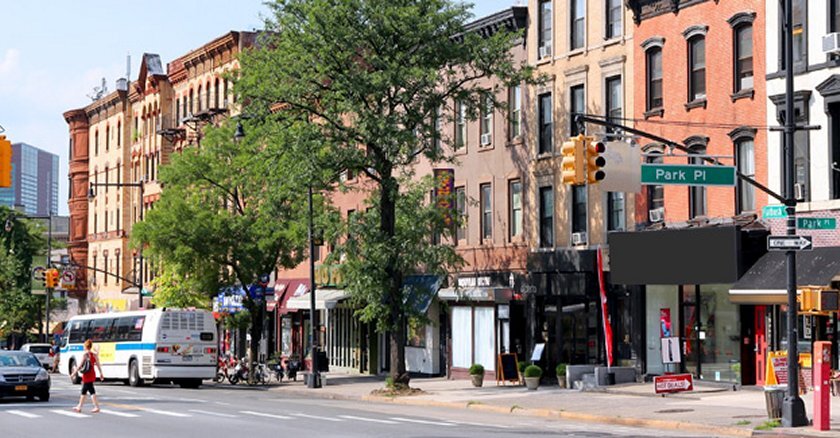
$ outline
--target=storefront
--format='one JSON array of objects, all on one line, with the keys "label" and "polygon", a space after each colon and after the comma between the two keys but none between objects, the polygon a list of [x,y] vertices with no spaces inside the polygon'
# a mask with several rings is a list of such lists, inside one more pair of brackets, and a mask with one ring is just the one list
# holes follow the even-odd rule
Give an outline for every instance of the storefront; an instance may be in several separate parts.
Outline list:
[{"label": "storefront", "polygon": [[[768,231],[758,222],[750,220],[740,224],[637,232],[613,233],[609,236],[611,277],[615,283],[645,286],[644,309],[645,374],[658,375],[671,371],[691,372],[698,380],[750,384],[754,369],[741,365],[755,362],[752,349],[753,327],[743,324],[754,320],[743,315],[752,310],[743,308],[729,299],[729,291],[732,285],[764,253]],[[673,362],[663,360],[662,339],[676,338],[680,348]]]}]

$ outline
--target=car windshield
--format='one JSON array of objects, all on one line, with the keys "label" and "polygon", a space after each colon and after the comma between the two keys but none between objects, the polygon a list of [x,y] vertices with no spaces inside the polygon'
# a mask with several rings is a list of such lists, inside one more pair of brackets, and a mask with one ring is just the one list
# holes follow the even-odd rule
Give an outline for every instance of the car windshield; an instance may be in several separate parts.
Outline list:
[{"label": "car windshield", "polygon": [[34,355],[30,354],[16,353],[18,354],[4,354],[0,355],[0,367],[18,367],[22,366],[35,367],[40,367],[40,364],[37,359]]},{"label": "car windshield", "polygon": [[37,354],[48,354],[50,350],[50,346],[30,346],[29,348],[29,352]]}]

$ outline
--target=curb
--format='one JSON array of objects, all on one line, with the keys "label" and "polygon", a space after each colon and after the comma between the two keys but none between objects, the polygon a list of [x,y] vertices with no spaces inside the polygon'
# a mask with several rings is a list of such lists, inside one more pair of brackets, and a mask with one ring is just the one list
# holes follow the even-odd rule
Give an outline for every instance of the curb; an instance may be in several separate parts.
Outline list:
[{"label": "curb", "polygon": [[546,418],[564,419],[596,423],[651,428],[663,430],[678,430],[704,433],[714,436],[724,435],[728,436],[745,437],[757,436],[753,430],[743,428],[726,426],[715,426],[698,423],[680,421],[619,417],[549,409],[540,409],[512,407],[465,402],[449,402],[407,397],[386,397],[370,395],[357,396],[340,394],[329,392],[316,392],[303,388],[281,388],[282,392],[293,395],[335,400],[373,402],[413,406],[438,407],[452,409],[464,409],[497,414],[516,415]]}]

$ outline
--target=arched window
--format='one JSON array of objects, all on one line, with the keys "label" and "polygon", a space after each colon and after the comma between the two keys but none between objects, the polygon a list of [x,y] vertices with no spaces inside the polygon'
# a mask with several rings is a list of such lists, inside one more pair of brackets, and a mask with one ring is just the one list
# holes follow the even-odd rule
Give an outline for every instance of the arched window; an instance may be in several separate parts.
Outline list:
[{"label": "arched window", "polygon": [[122,135],[121,126],[121,121],[118,121],[117,124],[117,139],[116,137],[117,143],[117,148],[120,148],[121,146],[121,139]]},{"label": "arched window", "polygon": [[[699,186],[689,186],[689,218],[692,219],[696,217],[707,215],[707,200],[705,187]],[[709,137],[697,136],[692,136],[684,140],[684,144],[689,148],[691,154],[704,155],[709,141]],[[693,165],[702,165],[706,163],[702,158],[689,155],[688,164]]]},{"label": "arched window", "polygon": [[198,99],[197,100],[197,111],[200,112],[202,111],[202,85],[198,85],[197,95]]},{"label": "arched window", "polygon": [[214,104],[215,108],[220,108],[219,103],[219,78],[217,77],[215,78],[214,89]]},{"label": "arched window", "polygon": [[[729,133],[734,145],[735,164],[738,171],[747,177],[754,178],[756,170],[755,165],[755,152],[754,139],[757,132],[756,128],[746,127],[739,127]],[[755,211],[755,187],[739,178],[736,187],[736,213],[739,214],[746,212]]]},{"label": "arched window", "polygon": [[661,47],[653,47],[646,52],[647,68],[647,76],[646,80],[647,90],[647,111],[663,108],[663,85],[662,62],[662,51]]},{"label": "arched window", "polygon": [[205,86],[206,109],[210,109],[211,107],[211,91],[210,82],[209,79]]},{"label": "arched window", "polygon": [[190,116],[195,109],[194,104],[194,90],[190,88],[189,97],[189,113],[184,115],[186,116]]},{"label": "arched window", "polygon": [[706,95],[706,72],[705,49],[705,37],[701,35],[697,35],[688,40],[689,71],[688,72],[689,85],[688,94],[688,102],[693,102],[705,99]]},{"label": "arched window", "polygon": [[106,124],[106,133],[105,150],[106,154],[109,150],[110,144],[110,139],[111,135],[110,126],[107,126]]},{"label": "arched window", "polygon": [[95,156],[98,155],[99,149],[99,135],[98,130],[95,130],[94,141],[94,154]]}]

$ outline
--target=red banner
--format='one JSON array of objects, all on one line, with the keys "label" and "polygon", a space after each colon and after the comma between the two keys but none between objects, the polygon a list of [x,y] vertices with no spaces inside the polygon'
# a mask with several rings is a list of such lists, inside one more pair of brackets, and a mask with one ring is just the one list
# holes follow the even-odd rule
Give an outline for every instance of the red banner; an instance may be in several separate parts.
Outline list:
[{"label": "red banner", "polygon": [[604,278],[603,265],[603,256],[600,247],[597,251],[597,264],[599,280],[603,327],[604,332],[607,362],[608,367],[612,366],[613,362],[613,336],[607,302],[606,286]]},{"label": "red banner", "polygon": [[444,219],[446,226],[451,226],[453,222],[451,213],[455,208],[453,195],[454,191],[454,169],[434,169],[433,173],[435,180],[435,196],[438,207],[447,211]]},{"label": "red banner", "polygon": [[673,374],[675,375],[655,376],[654,379],[655,392],[658,394],[663,393],[669,393],[687,391],[693,390],[693,380],[691,374]]}]

